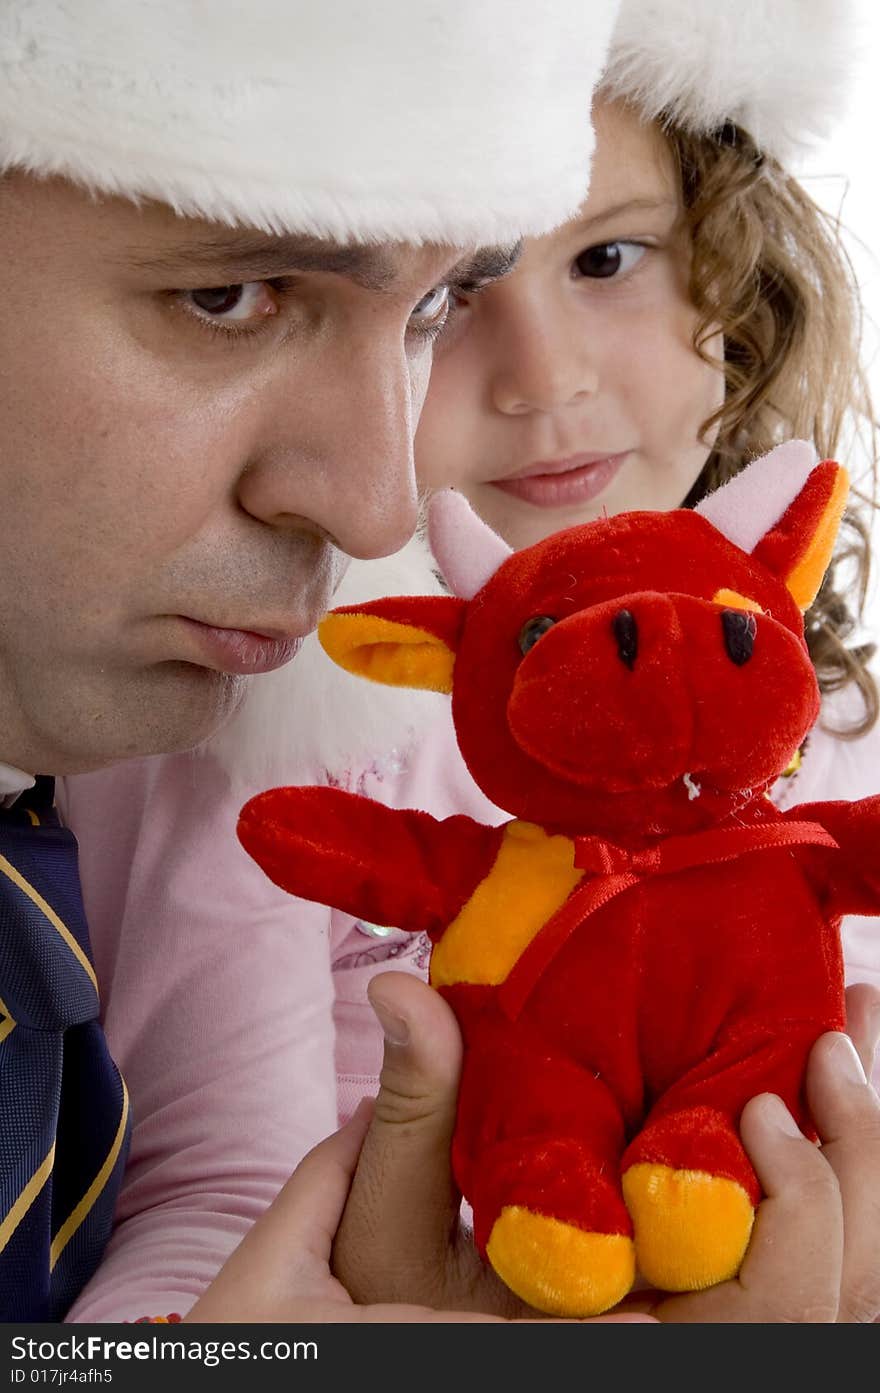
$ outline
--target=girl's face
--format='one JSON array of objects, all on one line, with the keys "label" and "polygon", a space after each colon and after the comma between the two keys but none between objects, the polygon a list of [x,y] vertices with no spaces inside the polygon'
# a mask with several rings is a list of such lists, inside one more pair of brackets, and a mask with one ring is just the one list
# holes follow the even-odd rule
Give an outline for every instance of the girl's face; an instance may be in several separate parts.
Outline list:
[{"label": "girl's face", "polygon": [[712,440],[700,440],[701,425],[723,400],[720,332],[707,347],[719,365],[703,363],[692,346],[697,314],[687,295],[690,246],[673,159],[661,133],[618,104],[603,104],[594,111],[597,138],[589,196],[576,218],[547,236],[529,241],[513,274],[475,296],[461,296],[436,351],[430,386],[416,440],[417,466],[422,483],[433,488],[451,485],[462,491],[485,520],[517,549],[560,529],[598,516],[636,509],[667,509],[679,506],[707,460]]}]

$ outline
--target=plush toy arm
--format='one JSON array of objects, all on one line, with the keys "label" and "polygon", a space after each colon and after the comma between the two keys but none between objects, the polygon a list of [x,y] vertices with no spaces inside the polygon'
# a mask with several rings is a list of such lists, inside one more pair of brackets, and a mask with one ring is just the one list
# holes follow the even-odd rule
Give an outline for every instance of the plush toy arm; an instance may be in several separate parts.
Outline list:
[{"label": "plush toy arm", "polygon": [[826,911],[834,915],[854,914],[873,915],[880,913],[880,795],[860,800],[829,802],[797,805],[786,812],[784,818],[791,821],[814,821],[825,827],[838,843],[838,849],[808,847],[799,852],[806,870]]},{"label": "plush toy arm", "polygon": [[300,897],[325,903],[369,921],[415,932],[427,931],[437,937],[458,912],[493,865],[503,834],[502,829],[487,827],[462,814],[441,821],[421,811],[391,809],[362,796],[327,787],[292,787],[272,789],[247,802],[240,815],[237,832],[242,845],[276,884]]}]

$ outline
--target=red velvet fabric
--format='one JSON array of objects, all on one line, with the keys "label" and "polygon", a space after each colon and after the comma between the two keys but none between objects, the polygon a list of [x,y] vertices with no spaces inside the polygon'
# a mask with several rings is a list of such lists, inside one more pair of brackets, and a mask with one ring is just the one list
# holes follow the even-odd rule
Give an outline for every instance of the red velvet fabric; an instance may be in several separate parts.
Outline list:
[{"label": "red velvet fabric", "polygon": [[276,788],[254,798],[242,810],[238,823],[239,840],[272,880],[282,888],[301,897],[328,904],[373,923],[398,926],[439,937],[492,867],[504,830],[487,827],[462,814],[440,821],[419,810],[396,810],[336,788]]}]

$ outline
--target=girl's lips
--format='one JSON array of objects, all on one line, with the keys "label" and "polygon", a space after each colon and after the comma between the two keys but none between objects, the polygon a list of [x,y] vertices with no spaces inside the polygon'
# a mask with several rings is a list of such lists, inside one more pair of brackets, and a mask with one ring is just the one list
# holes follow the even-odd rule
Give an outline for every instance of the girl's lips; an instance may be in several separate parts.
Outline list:
[{"label": "girl's lips", "polygon": [[198,664],[231,674],[249,675],[272,671],[286,664],[297,652],[303,641],[301,636],[272,636],[249,631],[215,627],[185,617],[183,623],[203,655],[195,660]]},{"label": "girl's lips", "polygon": [[582,456],[531,467],[536,472],[525,472],[516,476],[490,481],[492,486],[536,506],[552,508],[558,506],[588,502],[598,496],[610,483],[626,458],[626,452],[598,459]]}]

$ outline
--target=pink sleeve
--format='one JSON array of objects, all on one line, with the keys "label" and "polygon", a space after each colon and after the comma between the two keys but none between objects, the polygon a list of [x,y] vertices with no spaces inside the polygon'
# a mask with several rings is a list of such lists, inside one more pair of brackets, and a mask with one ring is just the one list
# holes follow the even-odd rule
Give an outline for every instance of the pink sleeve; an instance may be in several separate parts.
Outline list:
[{"label": "pink sleeve", "polygon": [[188,1310],[309,1148],[336,1126],[328,911],[292,898],[272,885],[238,846],[234,833],[239,806],[253,790],[233,794],[226,779],[203,755],[185,755],[132,762],[114,770],[71,778],[61,792],[62,811],[80,840],[83,887],[110,1048],[128,1083],[135,1127],[113,1235],[102,1265],[69,1312],[71,1321],[119,1321]]}]

